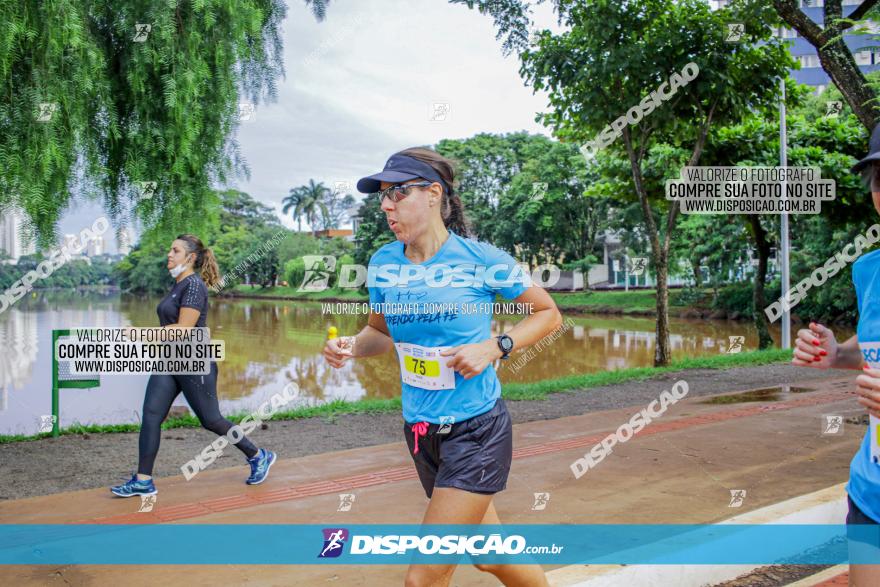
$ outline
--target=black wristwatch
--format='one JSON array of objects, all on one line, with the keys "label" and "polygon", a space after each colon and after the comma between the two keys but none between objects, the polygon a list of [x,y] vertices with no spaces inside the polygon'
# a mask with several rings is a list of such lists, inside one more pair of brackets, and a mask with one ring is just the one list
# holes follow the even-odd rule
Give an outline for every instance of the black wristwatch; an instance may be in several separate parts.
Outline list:
[{"label": "black wristwatch", "polygon": [[503,334],[496,337],[497,342],[499,349],[503,352],[501,359],[505,360],[508,359],[509,355],[513,348],[514,344],[513,340],[509,335]]}]

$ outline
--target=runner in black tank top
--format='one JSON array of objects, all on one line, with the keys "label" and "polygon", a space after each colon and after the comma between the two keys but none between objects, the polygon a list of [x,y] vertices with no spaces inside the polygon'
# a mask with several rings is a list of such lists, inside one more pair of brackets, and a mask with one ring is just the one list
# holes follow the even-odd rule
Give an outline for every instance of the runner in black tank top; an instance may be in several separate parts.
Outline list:
[{"label": "runner in black tank top", "polygon": [[[154,374],[150,377],[145,394],[139,440],[139,461],[137,473],[128,482],[110,489],[114,494],[121,497],[131,497],[137,495],[151,495],[157,493],[151,476],[161,437],[161,425],[177,395],[182,392],[203,427],[219,435],[226,435],[234,425],[221,415],[217,395],[217,365],[212,360],[209,375],[180,375]],[[212,252],[197,238],[191,235],[181,235],[173,243],[168,255],[168,269],[177,282],[156,308],[161,327],[207,327],[208,291],[205,281],[193,270],[198,270],[213,284],[219,279],[219,272]],[[256,448],[246,436],[239,436],[236,443],[234,433],[229,439],[245,456],[251,468],[251,474],[245,482],[252,485],[264,482],[276,457],[275,452]]]}]

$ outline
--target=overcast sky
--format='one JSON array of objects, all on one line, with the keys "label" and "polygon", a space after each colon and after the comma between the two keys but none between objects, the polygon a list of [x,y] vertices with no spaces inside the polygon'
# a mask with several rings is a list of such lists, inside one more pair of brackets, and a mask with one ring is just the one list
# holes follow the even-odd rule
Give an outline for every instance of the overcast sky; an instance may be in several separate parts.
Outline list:
[{"label": "overcast sky", "polygon": [[[279,81],[276,102],[258,105],[250,121],[242,121],[237,140],[252,172],[250,180],[242,178],[229,184],[280,211],[280,201],[292,187],[307,184],[310,178],[332,187],[338,180],[354,184],[358,178],[380,171],[390,154],[411,146],[434,144],[444,138],[467,138],[481,132],[500,133],[524,130],[549,135],[549,131],[534,121],[535,114],[548,108],[545,94],[535,94],[520,80],[518,56],[503,57],[491,16],[440,0],[331,0],[326,19],[318,23],[302,0],[288,0],[288,15],[283,24],[285,79]],[[59,233],[77,233],[102,213],[95,205],[80,203],[63,215]],[[556,29],[554,16],[547,5],[538,6],[534,18],[537,28]],[[436,104],[449,104],[443,120],[430,120]],[[296,226],[289,216],[282,219],[286,227]],[[111,236],[107,252],[116,252]]]}]

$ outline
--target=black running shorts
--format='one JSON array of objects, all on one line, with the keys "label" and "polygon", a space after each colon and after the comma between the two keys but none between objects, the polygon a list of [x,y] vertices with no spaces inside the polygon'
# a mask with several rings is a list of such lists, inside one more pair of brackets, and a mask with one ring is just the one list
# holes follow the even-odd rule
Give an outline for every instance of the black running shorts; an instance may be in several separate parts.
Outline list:
[{"label": "black running shorts", "polygon": [[[880,562],[880,529],[877,522],[865,514],[849,496],[847,496],[848,512],[846,519],[850,560],[859,561],[851,564],[868,564],[870,560]],[[851,530],[855,525],[860,526],[859,530]]]},{"label": "black running shorts", "polygon": [[512,459],[512,422],[503,399],[499,398],[493,408],[486,413],[449,425],[429,424],[425,434],[419,436],[417,453],[415,453],[413,423],[404,423],[404,432],[407,444],[426,495],[430,498],[435,487],[455,488],[479,494],[493,494],[505,490]]}]

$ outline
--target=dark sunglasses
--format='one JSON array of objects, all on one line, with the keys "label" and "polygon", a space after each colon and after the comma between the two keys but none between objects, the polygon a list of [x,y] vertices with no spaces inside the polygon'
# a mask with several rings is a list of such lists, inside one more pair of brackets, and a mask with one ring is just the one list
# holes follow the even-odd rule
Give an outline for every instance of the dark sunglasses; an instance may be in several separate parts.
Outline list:
[{"label": "dark sunglasses", "polygon": [[436,182],[423,181],[412,183],[392,186],[378,192],[380,196],[380,203],[383,202],[385,197],[388,197],[392,202],[396,203],[407,197],[410,193],[410,188],[421,187],[427,187]]}]

